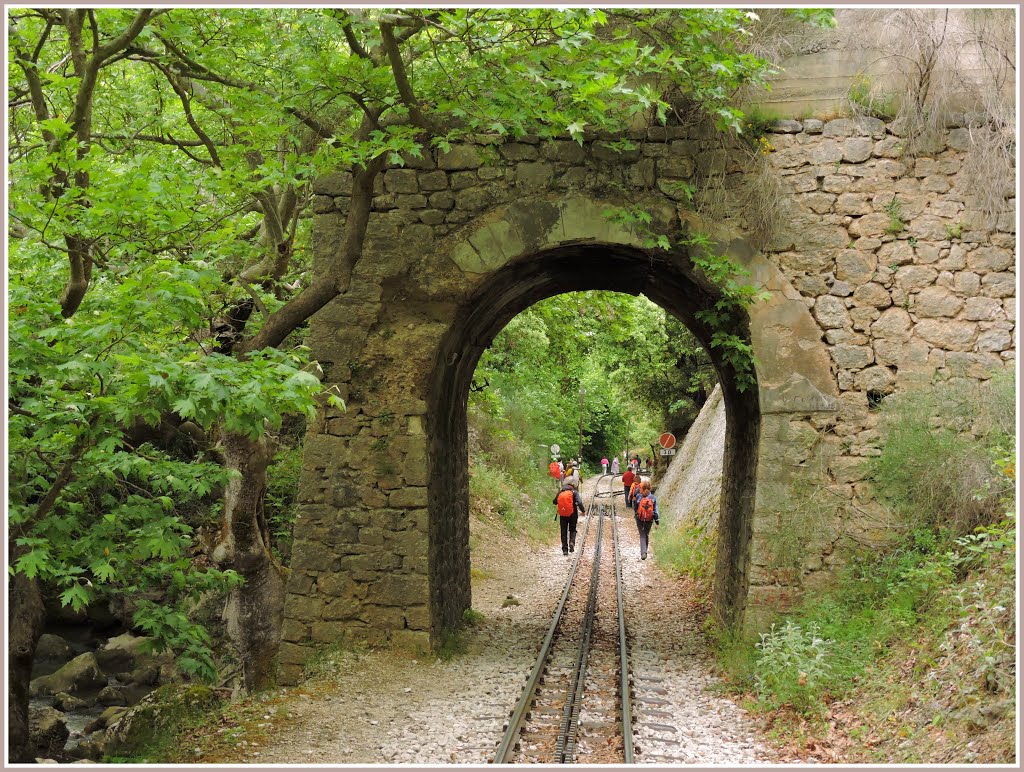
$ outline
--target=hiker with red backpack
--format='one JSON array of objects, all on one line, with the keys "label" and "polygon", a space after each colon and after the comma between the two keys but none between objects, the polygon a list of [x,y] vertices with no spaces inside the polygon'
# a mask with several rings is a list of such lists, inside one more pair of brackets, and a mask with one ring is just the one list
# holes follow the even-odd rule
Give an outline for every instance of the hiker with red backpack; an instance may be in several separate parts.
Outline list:
[{"label": "hiker with red backpack", "polygon": [[640,484],[639,494],[636,499],[634,506],[635,518],[638,529],[640,541],[641,559],[646,561],[649,536],[652,525],[658,525],[660,516],[656,499],[651,492],[649,480],[643,480]]},{"label": "hiker with red backpack", "polygon": [[585,511],[582,499],[573,482],[568,480],[552,502],[556,505],[556,517],[559,521],[561,538],[561,543],[563,555],[567,555],[574,550],[577,528],[578,516]]}]

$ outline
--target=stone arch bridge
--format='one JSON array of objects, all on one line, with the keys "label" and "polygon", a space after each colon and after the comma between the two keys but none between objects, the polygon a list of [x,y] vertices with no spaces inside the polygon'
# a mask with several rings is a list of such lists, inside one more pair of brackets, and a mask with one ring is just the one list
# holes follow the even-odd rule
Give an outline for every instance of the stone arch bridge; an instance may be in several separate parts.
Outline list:
[{"label": "stone arch bridge", "polygon": [[[771,295],[740,321],[758,359],[756,388],[739,391],[728,365],[710,348],[723,385],[727,417],[716,590],[718,610],[733,619],[780,604],[789,592],[827,573],[835,541],[845,532],[880,541],[885,536],[859,468],[879,440],[868,400],[939,376],[984,380],[1013,357],[1015,280],[1013,214],[988,222],[977,211],[961,171],[967,130],[952,128],[928,157],[900,158],[900,137],[879,120],[781,121],[770,135],[768,162],[784,224],[766,244],[747,238],[744,209],[716,222],[702,222],[686,205],[680,184],[737,183],[750,176],[738,153],[715,148],[702,128],[654,128],[634,134],[633,148],[619,153],[608,139],[465,144],[387,171],[379,178],[366,248],[349,290],[313,317],[310,342],[328,386],[336,386],[348,410],[327,409],[309,429],[304,454],[281,658],[283,681],[295,680],[314,646],[339,641],[385,641],[426,648],[470,606],[469,532],[466,403],[477,359],[496,334],[518,313],[543,298],[568,291],[602,289],[644,294],[686,323],[707,347],[711,332],[694,316],[716,298],[685,252],[645,248],[643,235],[606,217],[609,208],[642,204],[660,231],[706,230]],[[771,567],[771,536],[803,485],[826,486],[835,502],[805,524],[802,567],[786,572]],[[317,181],[314,269],[337,246],[347,209],[350,180],[343,172]],[[893,223],[893,196],[900,202],[898,230]]]}]

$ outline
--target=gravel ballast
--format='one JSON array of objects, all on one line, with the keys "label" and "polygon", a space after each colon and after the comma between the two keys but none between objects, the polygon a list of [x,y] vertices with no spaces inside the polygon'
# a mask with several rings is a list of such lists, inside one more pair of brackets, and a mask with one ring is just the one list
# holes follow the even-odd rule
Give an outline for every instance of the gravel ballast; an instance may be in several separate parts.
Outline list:
[{"label": "gravel ballast", "polygon": [[[473,519],[473,606],[484,618],[463,634],[463,651],[446,660],[389,651],[339,653],[321,667],[319,677],[287,695],[286,719],[275,722],[275,729],[258,745],[238,745],[237,762],[348,764],[482,764],[492,761],[504,726],[531,669],[567,576],[570,559],[561,555],[557,527],[552,517],[550,543],[532,547],[479,520]],[[618,507],[619,540],[623,551],[624,593],[634,681],[634,739],[639,763],[676,764],[753,764],[786,762],[758,737],[755,721],[731,701],[711,691],[715,682],[705,641],[699,632],[705,612],[687,583],[667,577],[652,559],[658,548],[658,528],[651,533],[651,555],[641,562],[633,517],[626,515],[620,496]]]}]

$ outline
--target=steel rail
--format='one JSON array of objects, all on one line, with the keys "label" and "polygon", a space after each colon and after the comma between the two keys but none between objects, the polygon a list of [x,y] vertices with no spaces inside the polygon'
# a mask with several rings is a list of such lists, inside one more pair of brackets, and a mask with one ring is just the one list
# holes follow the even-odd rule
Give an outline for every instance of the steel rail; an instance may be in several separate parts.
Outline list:
[{"label": "steel rail", "polygon": [[631,709],[631,691],[629,681],[629,662],[626,633],[622,587],[622,571],[617,530],[617,520],[614,516],[614,503],[613,501],[612,531],[614,550],[618,623],[620,678],[621,719],[622,727],[624,764],[634,764],[634,756]]},{"label": "steel rail", "polygon": [[508,758],[511,754],[519,737],[545,666],[555,633],[564,612],[565,605],[573,584],[591,522],[591,514],[595,504],[593,496],[586,513],[585,529],[581,539],[560,599],[533,668],[521,695],[510,717],[507,729],[495,755],[494,763],[509,763]]}]

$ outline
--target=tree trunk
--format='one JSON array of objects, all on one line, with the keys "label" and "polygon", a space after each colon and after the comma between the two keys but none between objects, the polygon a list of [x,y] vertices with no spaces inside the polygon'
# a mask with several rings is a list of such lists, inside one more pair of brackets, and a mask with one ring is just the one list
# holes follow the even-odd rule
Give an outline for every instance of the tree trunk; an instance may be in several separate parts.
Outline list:
[{"label": "tree trunk", "polygon": [[[8,672],[9,760],[13,763],[32,763],[34,756],[29,740],[29,687],[35,650],[43,629],[45,614],[38,580],[28,578],[22,573],[17,573],[10,579],[9,610]],[[16,547],[11,554],[12,566],[23,551],[24,547]]]},{"label": "tree trunk", "polygon": [[272,455],[263,439],[255,440],[241,434],[225,432],[222,442],[227,467],[240,475],[229,482],[225,491],[223,523],[219,542],[213,553],[214,560],[223,567],[234,569],[245,579],[244,584],[230,592],[225,611],[226,628],[241,661],[245,688],[251,692],[272,685],[282,632],[285,591],[284,570],[274,559],[270,551],[269,531],[264,514],[264,496],[266,488],[266,471]]}]

